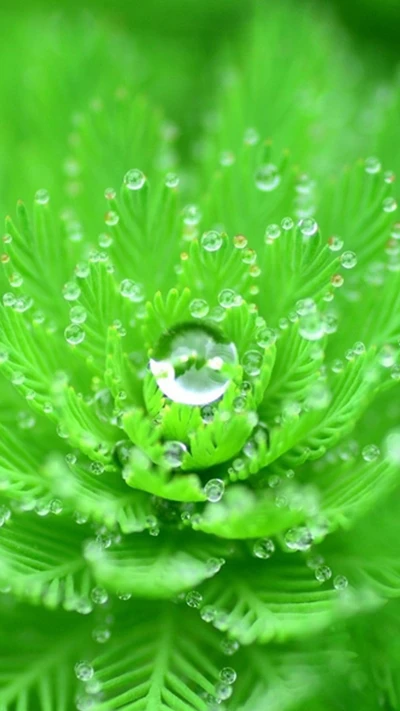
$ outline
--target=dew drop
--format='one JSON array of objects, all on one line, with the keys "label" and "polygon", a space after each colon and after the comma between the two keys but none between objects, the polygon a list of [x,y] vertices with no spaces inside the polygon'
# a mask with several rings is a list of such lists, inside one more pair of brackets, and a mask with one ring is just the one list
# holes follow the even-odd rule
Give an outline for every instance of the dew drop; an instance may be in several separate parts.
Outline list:
[{"label": "dew drop", "polygon": [[168,332],[162,337],[150,362],[150,369],[163,393],[172,400],[183,404],[204,406],[220,398],[227,388],[231,380],[229,373],[225,371],[237,363],[238,359],[235,345],[224,341],[220,335],[211,328],[203,325],[191,324],[185,324]]},{"label": "dew drop", "polygon": [[306,315],[300,317],[299,324],[299,333],[304,340],[313,341],[320,340],[325,334],[324,322],[318,313],[309,313]]},{"label": "dew drop", "polygon": [[178,187],[180,182],[179,177],[176,173],[172,172],[169,172],[165,177],[165,186],[172,189]]},{"label": "dew drop", "polygon": [[331,236],[328,240],[328,246],[330,250],[334,252],[339,251],[343,248],[344,243],[342,239],[340,237],[336,236]]},{"label": "dew drop", "polygon": [[77,283],[72,281],[69,281],[64,285],[63,290],[63,297],[68,301],[74,301],[78,299],[81,293],[81,289]]},{"label": "dew drop", "polygon": [[288,231],[292,229],[294,225],[294,222],[292,218],[290,217],[284,217],[281,222],[281,226],[284,231]]},{"label": "dew drop", "polygon": [[381,163],[378,158],[374,157],[370,157],[366,158],[364,166],[365,166],[365,171],[369,174],[375,174],[380,172],[381,168]]},{"label": "dew drop", "polygon": [[212,622],[215,620],[217,613],[216,609],[212,606],[211,605],[207,605],[203,607],[202,606],[200,613],[202,620],[208,623]]},{"label": "dew drop", "polygon": [[176,441],[170,441],[165,444],[164,449],[164,459],[167,465],[172,468],[179,468],[182,464],[185,456],[187,452],[187,448],[182,442]]},{"label": "dew drop", "polygon": [[199,609],[201,605],[203,598],[201,594],[197,591],[191,591],[186,594],[185,600],[187,605],[192,608]]},{"label": "dew drop", "polygon": [[202,215],[200,210],[198,206],[194,204],[191,204],[184,207],[183,212],[183,220],[185,225],[192,226],[198,225],[201,219]]},{"label": "dew drop", "polygon": [[244,143],[247,145],[252,146],[257,144],[259,140],[259,135],[258,131],[254,128],[251,127],[247,129],[246,130],[244,134]]},{"label": "dew drop", "polygon": [[336,575],[333,581],[334,588],[339,591],[342,590],[346,589],[348,586],[348,581],[346,577],[342,575]]},{"label": "dew drop", "polygon": [[311,217],[308,217],[301,220],[299,224],[301,233],[305,236],[309,237],[317,233],[318,229],[318,224],[315,219]]},{"label": "dew drop", "polygon": [[33,300],[30,296],[24,295],[17,298],[16,299],[13,306],[14,310],[19,313],[23,313],[30,309],[31,308],[33,304]]},{"label": "dew drop", "polygon": [[277,339],[277,334],[275,330],[267,327],[261,327],[256,333],[255,338],[258,346],[262,348],[269,348],[274,345]]},{"label": "dew drop", "polygon": [[242,363],[244,372],[251,377],[255,377],[260,374],[263,360],[263,356],[259,351],[253,350],[248,350],[243,356]]},{"label": "dew drop", "polygon": [[230,698],[232,694],[232,687],[230,684],[222,683],[224,682],[220,682],[216,684],[215,689],[215,694],[218,701],[219,702],[224,701]]},{"label": "dew drop", "polygon": [[267,244],[279,238],[281,234],[281,230],[278,224],[271,224],[266,228],[264,240]]},{"label": "dew drop", "polygon": [[202,318],[206,317],[209,311],[209,305],[204,299],[198,298],[191,301],[189,305],[189,309],[191,314],[193,318]]},{"label": "dew drop", "polygon": [[224,482],[220,479],[211,479],[205,484],[204,489],[204,493],[208,501],[212,503],[218,503],[222,498],[224,493],[225,487]]},{"label": "dew drop", "polygon": [[372,462],[376,460],[380,455],[380,450],[378,446],[373,444],[368,445],[364,446],[361,452],[363,459],[367,462]]},{"label": "dew drop", "polygon": [[68,326],[64,331],[64,335],[68,343],[72,345],[77,345],[83,342],[85,338],[85,332],[79,324],[75,324],[73,323]]},{"label": "dew drop", "polygon": [[275,550],[275,545],[272,539],[268,538],[261,538],[254,543],[253,550],[254,555],[258,558],[263,559],[267,559],[271,557]]},{"label": "dew drop", "polygon": [[318,582],[325,582],[331,578],[332,574],[332,572],[330,568],[326,565],[319,565],[315,570],[315,577]]},{"label": "dew drop", "polygon": [[246,247],[248,243],[248,242],[247,238],[243,235],[242,234],[238,234],[233,237],[233,243],[235,248],[238,249],[242,249]]},{"label": "dew drop", "polygon": [[218,232],[214,230],[204,233],[201,238],[200,243],[203,248],[204,249],[209,252],[214,252],[219,250],[223,244],[223,240],[222,235]]},{"label": "dew drop", "polygon": [[124,183],[126,187],[130,190],[134,191],[139,190],[143,187],[146,181],[146,178],[142,171],[138,169],[131,169],[125,174],[124,179]]},{"label": "dew drop", "polygon": [[397,208],[397,203],[395,199],[391,197],[387,197],[383,202],[383,208],[384,212],[389,213],[394,212]]},{"label": "dew drop", "polygon": [[70,319],[73,324],[81,324],[85,322],[87,317],[87,312],[84,306],[76,305],[71,308],[69,313]]},{"label": "dew drop", "polygon": [[340,260],[343,267],[347,269],[351,269],[355,267],[357,263],[357,258],[355,253],[351,251],[345,251],[341,256]]},{"label": "dew drop", "polygon": [[240,646],[238,641],[233,639],[226,638],[221,641],[221,648],[223,653],[228,656],[233,656],[238,650]]},{"label": "dew drop", "polygon": [[100,644],[104,644],[105,643],[110,639],[111,633],[110,629],[106,626],[99,626],[94,629],[92,633],[93,640]]},{"label": "dew drop", "polygon": [[131,301],[135,303],[141,303],[144,299],[144,292],[143,287],[139,284],[130,279],[124,279],[120,285],[120,292],[123,297],[127,298]]},{"label": "dew drop", "polygon": [[45,205],[49,203],[50,197],[48,191],[45,189],[40,189],[36,192],[35,197],[35,201],[36,203],[41,205]]},{"label": "dew drop", "polygon": [[271,163],[260,166],[255,175],[255,181],[256,187],[260,190],[264,192],[271,192],[279,186],[281,179],[277,166]]},{"label": "dew drop", "polygon": [[114,226],[118,224],[119,220],[119,216],[117,212],[110,210],[105,215],[105,224],[108,226]]},{"label": "dew drop", "polygon": [[204,423],[208,424],[212,422],[214,418],[215,412],[215,410],[213,406],[209,405],[205,405],[205,406],[201,408],[201,417]]},{"label": "dew drop", "polygon": [[223,289],[218,296],[219,305],[226,309],[230,308],[240,306],[242,302],[242,297],[236,293],[233,289]]},{"label": "dew drop", "polygon": [[301,526],[303,527],[294,528],[287,531],[285,535],[285,541],[286,545],[290,550],[297,551],[304,551],[308,550],[311,546],[313,541],[312,535],[308,528]]},{"label": "dew drop", "polygon": [[92,589],[91,593],[91,597],[94,603],[99,605],[103,605],[107,603],[108,599],[108,594],[107,592],[104,588],[100,587],[96,587]]},{"label": "dew drop", "polygon": [[228,684],[234,684],[237,678],[237,674],[235,670],[233,668],[229,667],[224,667],[220,672],[220,678],[223,683]]},{"label": "dew drop", "polygon": [[77,679],[81,681],[89,681],[93,677],[94,671],[93,667],[89,663],[85,661],[80,661],[76,663],[74,668]]},{"label": "dew drop", "polygon": [[114,188],[110,188],[110,187],[105,189],[104,196],[106,200],[114,200],[116,197],[116,192]]}]

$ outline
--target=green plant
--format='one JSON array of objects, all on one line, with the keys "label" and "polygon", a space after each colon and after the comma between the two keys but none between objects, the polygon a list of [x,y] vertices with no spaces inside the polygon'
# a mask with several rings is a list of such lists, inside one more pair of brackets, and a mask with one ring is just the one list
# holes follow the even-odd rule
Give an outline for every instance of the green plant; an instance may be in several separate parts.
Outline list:
[{"label": "green plant", "polygon": [[[109,96],[115,73],[104,79],[104,100],[85,109],[81,98],[62,180],[54,176],[59,155],[51,157],[42,175],[53,175],[54,200],[44,188],[37,191],[32,209],[19,201],[15,217],[7,217],[3,245],[3,302],[0,308],[0,363],[3,397],[0,448],[0,709],[7,711],[99,711],[314,710],[399,708],[400,567],[396,529],[399,501],[400,429],[396,392],[400,379],[400,235],[393,177],[371,156],[329,178],[339,159],[353,157],[361,145],[346,144],[340,156],[333,137],[340,121],[344,129],[356,110],[343,69],[323,64],[325,28],[316,24],[307,100],[287,117],[286,125],[266,121],[263,109],[271,84],[263,37],[287,18],[287,9],[257,14],[244,44],[253,50],[239,62],[243,76],[223,92],[214,129],[206,131],[194,172],[187,155],[180,182],[173,128],[140,96],[135,82]],[[345,112],[335,112],[325,84],[342,86]],[[286,110],[291,93],[276,96],[275,117]],[[299,50],[314,20],[307,15],[297,41]],[[113,189],[128,158],[138,166],[127,171],[119,190]],[[390,111],[381,135],[392,135]],[[284,149],[291,138],[295,160]],[[324,153],[312,136],[323,136]],[[65,81],[71,103],[74,83]]]}]

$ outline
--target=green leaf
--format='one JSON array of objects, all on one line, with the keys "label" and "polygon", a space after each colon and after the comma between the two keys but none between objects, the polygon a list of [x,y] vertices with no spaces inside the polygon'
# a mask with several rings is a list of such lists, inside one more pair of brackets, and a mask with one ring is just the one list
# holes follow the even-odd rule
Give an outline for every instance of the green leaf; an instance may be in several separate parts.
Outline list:
[{"label": "green leaf", "polygon": [[93,570],[96,578],[109,589],[131,593],[136,597],[153,598],[170,598],[178,593],[192,589],[216,573],[224,562],[220,557],[228,552],[228,546],[213,539],[192,534],[185,534],[183,542],[181,534],[162,530],[157,537],[143,534],[125,538],[121,544],[101,553],[93,559]]},{"label": "green leaf", "polygon": [[[153,604],[150,615],[148,605],[133,611],[133,615],[123,620],[118,632],[110,642],[105,652],[94,659],[95,678],[100,682],[105,698],[94,705],[95,711],[110,711],[121,707],[126,711],[206,711],[209,706],[207,696],[214,697],[215,687],[219,680],[219,671],[223,665],[222,654],[216,651],[219,639],[217,633],[205,625],[195,613],[172,605],[159,606]],[[190,629],[190,637],[182,636],[182,629]]]},{"label": "green leaf", "polygon": [[6,585],[16,597],[52,608],[61,605],[66,609],[79,609],[80,605],[88,598],[92,582],[90,573],[86,566],[82,553],[83,536],[78,526],[66,517],[50,513],[46,510],[47,515],[43,518],[34,513],[12,514],[10,519],[0,530],[0,574],[2,585]]}]

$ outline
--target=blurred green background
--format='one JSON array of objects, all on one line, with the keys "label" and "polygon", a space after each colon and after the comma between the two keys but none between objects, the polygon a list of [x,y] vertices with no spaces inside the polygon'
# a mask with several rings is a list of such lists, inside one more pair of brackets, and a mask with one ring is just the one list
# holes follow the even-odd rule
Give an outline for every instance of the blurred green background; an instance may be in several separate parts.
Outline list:
[{"label": "blurred green background", "polygon": [[[213,170],[220,152],[234,148],[236,127],[255,126],[280,149],[288,147],[304,169],[321,173],[376,152],[396,170],[398,137],[399,81],[396,66],[399,54],[400,0],[324,0],[314,3],[279,0],[148,0],[144,2],[67,2],[51,6],[37,0],[17,9],[7,0],[0,10],[1,111],[0,116],[0,210],[11,212],[18,197],[30,200],[35,190],[45,186],[62,207],[79,191],[73,180],[75,148],[82,139],[76,136],[85,114],[104,111],[97,127],[88,129],[78,165],[91,177],[85,192],[100,191],[134,165],[149,170],[155,142],[166,139],[171,149],[158,164],[164,169],[178,169],[187,175],[187,191],[194,191],[199,182],[199,174]],[[235,102],[249,88],[247,106],[239,121]],[[163,115],[161,140],[154,126],[151,109]],[[133,124],[146,121],[146,136],[139,138]],[[115,106],[125,93],[129,97],[123,110]],[[119,129],[132,124],[133,137]]]}]

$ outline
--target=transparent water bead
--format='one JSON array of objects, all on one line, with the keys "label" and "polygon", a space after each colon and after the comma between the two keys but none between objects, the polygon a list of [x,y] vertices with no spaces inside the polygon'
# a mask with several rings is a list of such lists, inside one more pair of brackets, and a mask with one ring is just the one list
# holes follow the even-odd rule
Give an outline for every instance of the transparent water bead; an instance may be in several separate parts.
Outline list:
[{"label": "transparent water bead", "polygon": [[204,406],[218,399],[223,395],[229,384],[231,379],[224,367],[236,365],[238,361],[237,351],[234,344],[227,342],[213,329],[202,324],[183,324],[165,334],[160,341],[154,355],[150,360],[149,366],[162,392],[173,401],[196,406]]},{"label": "transparent water bead", "polygon": [[256,187],[260,190],[264,192],[268,192],[272,191],[277,188],[281,181],[281,177],[278,170],[277,166],[271,163],[261,165],[257,171],[255,177],[255,181]]}]

